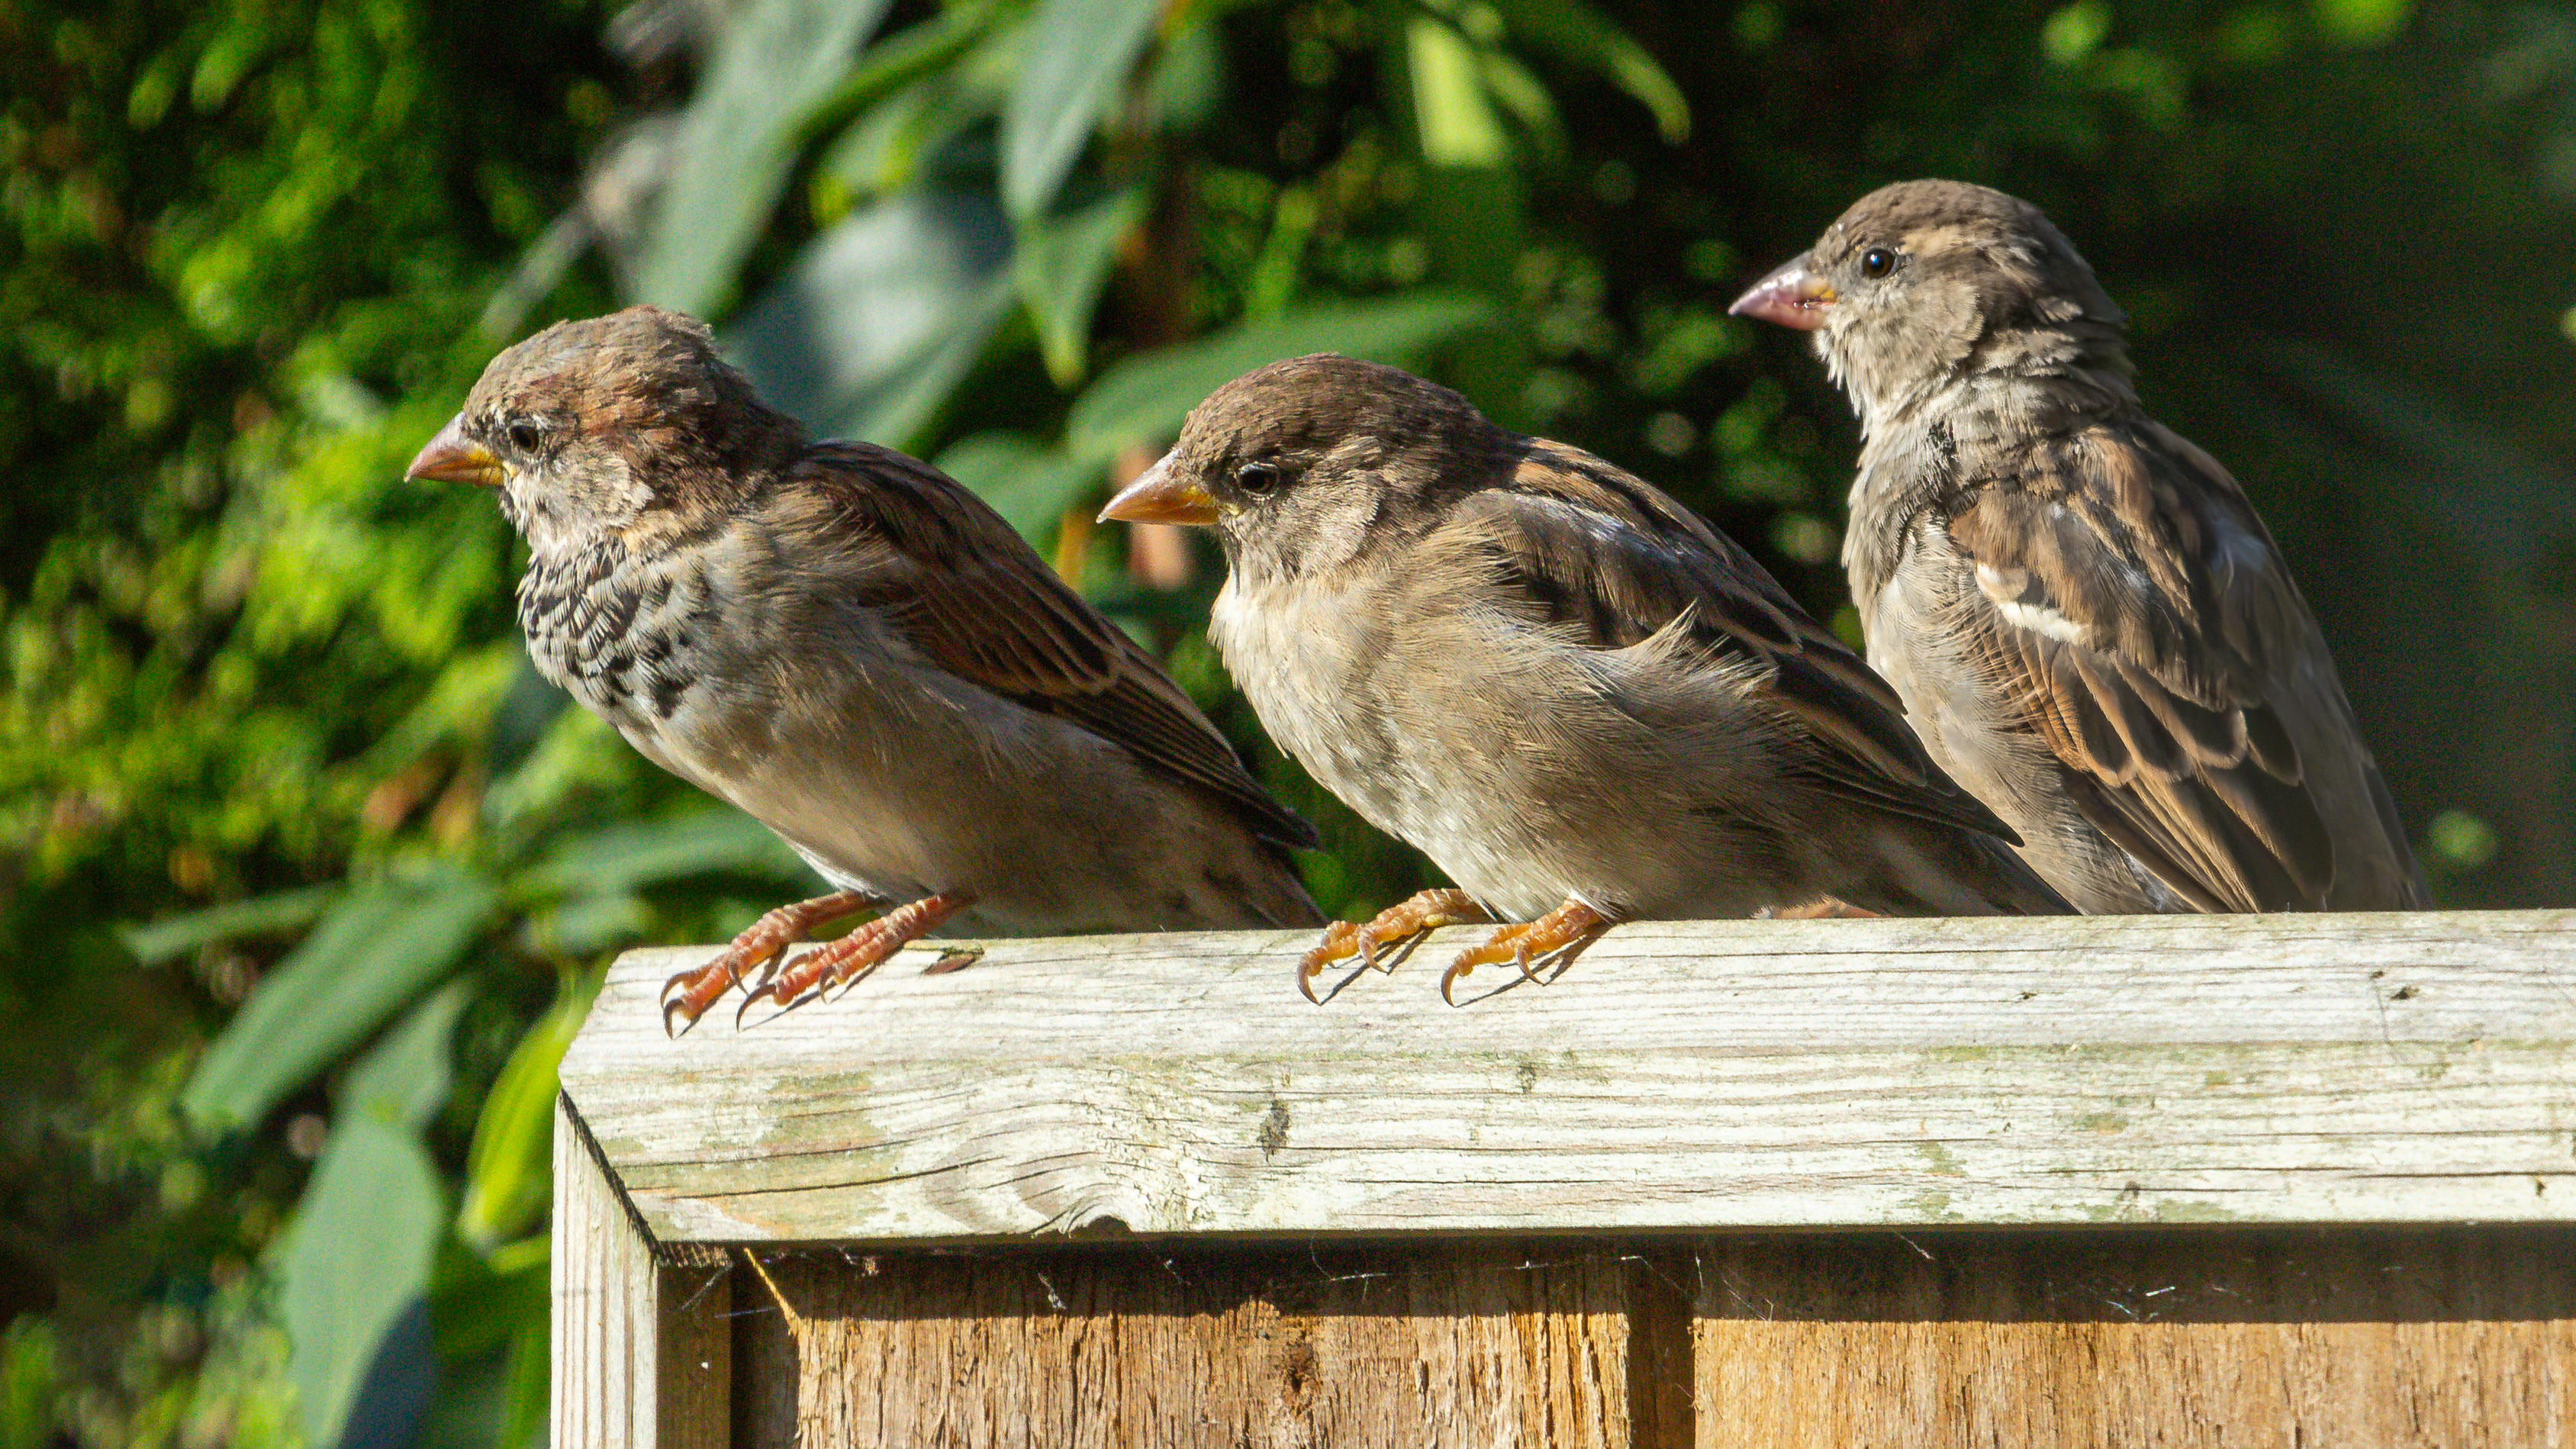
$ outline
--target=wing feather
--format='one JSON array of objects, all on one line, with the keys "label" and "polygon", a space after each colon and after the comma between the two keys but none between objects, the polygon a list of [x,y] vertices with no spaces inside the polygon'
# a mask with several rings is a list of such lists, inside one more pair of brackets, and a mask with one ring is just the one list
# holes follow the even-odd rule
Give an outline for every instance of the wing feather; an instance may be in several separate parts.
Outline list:
[{"label": "wing feather", "polygon": [[2032,724],[2068,769],[2088,784],[2073,793],[2081,812],[2168,885],[2205,910],[2322,909],[2336,876],[2335,843],[2309,790],[2283,698],[2266,689],[2266,680],[2324,648],[2267,534],[2231,477],[2204,453],[2155,424],[2142,421],[2104,423],[2072,436],[2040,442],[1992,477],[1965,479],[1947,528],[1991,605],[1983,648],[1990,673],[2033,704]]},{"label": "wing feather", "polygon": [[1532,439],[1509,488],[1490,488],[1464,501],[1453,516],[1472,521],[1501,566],[1556,625],[1576,630],[1589,647],[1619,650],[1677,628],[1706,657],[1752,663],[1768,676],[1760,690],[1769,702],[1802,722],[1819,747],[1809,771],[1817,784],[1860,804],[2018,842],[2011,828],[1939,770],[1905,721],[1900,697],[1862,659],[1804,611],[1752,557],[1659,490],[1587,453]]},{"label": "wing feather", "polygon": [[1312,826],[1270,798],[1225,739],[1150,656],[1058,579],[1005,522],[971,492],[922,462],[870,444],[843,442],[818,445],[789,474],[788,486],[809,491],[820,511],[818,524],[845,542],[872,541],[891,554],[866,571],[862,600],[881,609],[931,662],[1006,699],[1063,718],[1130,752],[1150,769],[1207,790],[1264,839],[1302,849],[1321,843]]}]

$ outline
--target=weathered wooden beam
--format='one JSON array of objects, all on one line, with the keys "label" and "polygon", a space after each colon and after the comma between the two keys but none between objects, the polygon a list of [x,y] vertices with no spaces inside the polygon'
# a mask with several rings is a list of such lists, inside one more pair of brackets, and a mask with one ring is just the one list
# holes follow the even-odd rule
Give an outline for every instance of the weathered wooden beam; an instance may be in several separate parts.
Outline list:
[{"label": "weathered wooden beam", "polygon": [[1389,976],[1365,975],[1319,1010],[1290,987],[1302,933],[1000,941],[967,970],[924,976],[931,952],[908,951],[846,995],[735,1031],[721,1010],[679,1042],[663,1040],[655,988],[705,950],[637,952],[620,961],[563,1070],[564,1085],[644,1227],[657,1242],[939,1244],[1087,1231],[1230,1236],[2184,1222],[2310,1223],[2576,1221],[2576,912],[2384,915],[1637,924],[1613,930],[1546,988],[1488,969],[1466,983],[1508,988],[1455,1011],[1434,990],[1441,963],[1474,932],[1447,932]]},{"label": "weathered wooden beam", "polygon": [[762,1250],[741,1310],[747,1404],[739,1422],[743,1446],[1041,1445],[1080,1449],[1199,1444],[1257,1449],[1526,1445],[1587,1449],[1688,1449],[1690,1381],[1686,1300],[1663,1343],[1640,1342],[1641,1258],[1611,1246],[1483,1240],[1465,1243],[1164,1253],[1117,1246],[941,1256]]},{"label": "weathered wooden beam", "polygon": [[605,1168],[579,1119],[561,1098],[557,1099],[553,1151],[555,1191],[551,1246],[552,1320],[551,1437],[554,1449],[709,1449],[731,1443],[730,1275],[722,1252],[658,1252]]},{"label": "weathered wooden beam", "polygon": [[2078,1445],[2371,1446],[2375,1449],[2461,1449],[2576,1444],[2576,1229],[2531,1227],[2474,1229],[2138,1229],[2130,1231],[1777,1235],[1709,1241],[1697,1252],[1700,1443],[1802,1449],[1874,1444],[1929,1449]]}]

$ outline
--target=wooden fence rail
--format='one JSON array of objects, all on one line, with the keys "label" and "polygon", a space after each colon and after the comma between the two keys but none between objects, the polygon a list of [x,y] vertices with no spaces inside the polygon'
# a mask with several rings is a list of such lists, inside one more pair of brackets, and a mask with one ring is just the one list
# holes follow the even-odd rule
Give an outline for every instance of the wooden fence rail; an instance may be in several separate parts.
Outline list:
[{"label": "wooden fence rail", "polygon": [[722,1018],[665,1041],[654,989],[704,952],[636,952],[620,962],[564,1068],[556,1156],[557,1445],[2576,1445],[2576,912],[2405,915],[1637,924],[1612,931],[1546,987],[1480,971],[1492,994],[1451,1010],[1434,987],[1459,931],[1313,1009],[1289,983],[1303,935],[1251,933],[996,942],[966,970],[924,975],[935,952],[907,952],[844,997],[735,1030]]}]

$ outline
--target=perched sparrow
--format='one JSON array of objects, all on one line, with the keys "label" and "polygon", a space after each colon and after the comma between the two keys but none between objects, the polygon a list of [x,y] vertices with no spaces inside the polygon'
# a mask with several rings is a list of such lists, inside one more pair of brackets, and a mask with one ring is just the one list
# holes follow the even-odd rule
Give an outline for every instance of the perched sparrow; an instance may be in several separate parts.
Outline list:
[{"label": "perched sparrow", "polygon": [[1897,688],[1933,757],[2022,834],[2024,859],[2079,907],[2091,913],[2412,908],[2428,904],[2424,883],[2317,628],[2261,520],[2218,462],[2144,413],[2132,386],[2121,314],[2065,237],[2028,203],[1955,181],[1890,185],[1858,201],[1813,247],[1760,282],[1730,310],[1806,330],[1857,409],[1865,435],[1843,554],[1875,667]]},{"label": "perched sparrow", "polygon": [[1655,488],[1585,452],[1499,429],[1454,393],[1388,367],[1323,354],[1275,364],[1228,383],[1193,412],[1173,452],[1114,499],[1103,517],[1215,526],[1231,565],[1210,633],[1273,737],[1369,821],[1425,850],[1464,890],[1426,893],[1363,926],[1339,925],[1301,966],[1302,987],[1327,963],[1456,920],[1521,921],[1458,959],[1442,989],[1477,964],[1532,961],[1626,918],[1736,917],[1833,898],[1891,914],[2053,912],[2067,909],[2006,847],[2012,832],[1938,771],[1904,723],[1895,694],[1738,548]]},{"label": "perched sparrow", "polygon": [[[1265,794],[1220,735],[1144,652],[1061,583],[987,505],[930,467],[869,443],[811,443],[715,354],[708,329],[683,315],[643,307],[550,328],[495,358],[456,417],[421,451],[408,476],[491,485],[532,552],[518,607],[538,669],[619,730],[644,756],[762,820],[840,890],[769,913],[708,967],[672,979],[665,1016],[690,1023],[747,970],[773,971],[744,1003],[768,996],[783,1006],[852,979],[953,916],[976,931],[1041,932],[1278,926],[1321,922],[1280,848],[1316,844],[1312,829]],[[780,953],[815,927],[879,904],[895,909],[778,972]]]}]

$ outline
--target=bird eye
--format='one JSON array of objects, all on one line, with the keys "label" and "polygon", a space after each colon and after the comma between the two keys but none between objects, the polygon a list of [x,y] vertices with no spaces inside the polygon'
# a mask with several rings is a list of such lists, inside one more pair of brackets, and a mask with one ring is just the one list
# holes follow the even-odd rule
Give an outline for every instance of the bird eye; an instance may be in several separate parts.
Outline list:
[{"label": "bird eye", "polygon": [[1895,253],[1885,248],[1873,248],[1863,256],[1861,266],[1864,276],[1871,279],[1885,278],[1895,269],[1897,258]]},{"label": "bird eye", "polygon": [[512,447],[522,453],[533,453],[540,444],[542,435],[536,423],[525,418],[510,422],[506,429],[506,435]]},{"label": "bird eye", "polygon": [[1276,464],[1262,461],[1244,463],[1237,471],[1235,482],[1241,491],[1256,497],[1266,497],[1276,491],[1282,479],[1282,472]]}]

